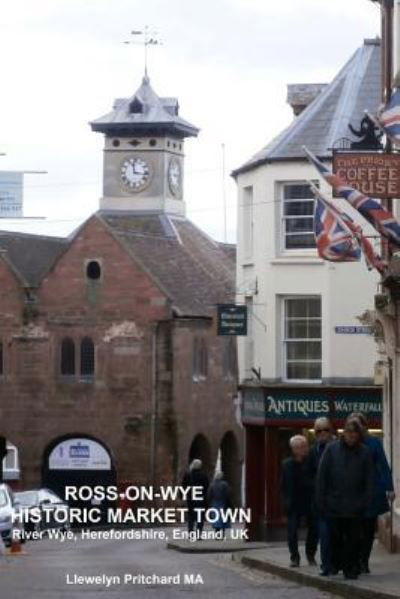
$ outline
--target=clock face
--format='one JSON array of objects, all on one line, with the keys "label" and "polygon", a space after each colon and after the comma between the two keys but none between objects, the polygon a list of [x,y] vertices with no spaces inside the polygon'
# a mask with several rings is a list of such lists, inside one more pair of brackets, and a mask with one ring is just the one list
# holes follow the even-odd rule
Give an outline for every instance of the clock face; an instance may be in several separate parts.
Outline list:
[{"label": "clock face", "polygon": [[122,181],[127,187],[133,191],[139,191],[145,188],[149,183],[151,179],[151,170],[149,164],[144,159],[137,157],[133,158],[129,158],[124,161],[121,166],[121,177]]},{"label": "clock face", "polygon": [[182,192],[182,172],[180,162],[176,158],[172,158],[169,164],[168,173],[168,179],[169,185],[171,192],[174,196],[180,197]]}]

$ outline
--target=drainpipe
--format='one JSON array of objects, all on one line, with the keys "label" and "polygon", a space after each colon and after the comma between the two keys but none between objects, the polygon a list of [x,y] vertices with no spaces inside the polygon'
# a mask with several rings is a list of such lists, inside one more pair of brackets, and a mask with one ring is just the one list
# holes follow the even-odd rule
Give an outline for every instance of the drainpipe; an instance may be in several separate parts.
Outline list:
[{"label": "drainpipe", "polygon": [[152,333],[151,348],[151,364],[152,368],[151,377],[151,411],[150,434],[150,483],[152,486],[156,486],[156,452],[157,450],[156,443],[158,408],[157,379],[157,347],[159,323],[157,323]]}]

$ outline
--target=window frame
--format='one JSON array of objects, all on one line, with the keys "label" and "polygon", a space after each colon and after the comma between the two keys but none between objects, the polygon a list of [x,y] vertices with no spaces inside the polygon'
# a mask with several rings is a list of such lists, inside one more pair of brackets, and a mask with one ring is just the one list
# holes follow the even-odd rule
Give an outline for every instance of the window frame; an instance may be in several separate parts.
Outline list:
[{"label": "window frame", "polygon": [[[305,254],[315,256],[317,252],[315,244],[312,246],[296,248],[290,248],[286,247],[286,241],[288,236],[291,236],[286,231],[286,221],[289,219],[309,218],[312,222],[312,230],[304,233],[293,233],[292,236],[297,235],[307,235],[312,233],[314,236],[314,222],[315,200],[314,196],[307,198],[302,198],[285,200],[285,188],[291,186],[309,186],[308,181],[306,180],[288,180],[279,182],[279,188],[278,192],[279,196],[279,253],[282,255],[292,255]],[[295,216],[297,215],[285,215],[285,207],[288,202],[308,202],[313,204],[312,215]],[[313,180],[314,185],[319,186],[319,180]]]},{"label": "window frame", "polygon": [[[321,384],[322,380],[323,354],[323,332],[322,295],[301,295],[288,295],[282,296],[281,325],[282,353],[282,380],[286,383],[294,383]],[[314,338],[296,339],[295,342],[319,342],[321,345],[321,356],[319,360],[289,360],[292,362],[301,362],[305,364],[314,363],[319,363],[321,368],[321,374],[320,378],[288,378],[288,360],[287,353],[288,342],[295,340],[286,338],[286,304],[287,300],[307,300],[309,299],[319,299],[320,303],[320,309],[321,313],[320,317],[312,317],[316,320],[319,320],[321,324],[321,334],[320,338]]]},{"label": "window frame", "polygon": [[[60,347],[59,360],[59,373],[62,379],[72,379],[76,377],[77,371],[77,359],[76,342],[73,337],[66,336],[61,339]],[[64,373],[63,370],[64,343],[71,342],[73,347],[73,373]]]},{"label": "window frame", "polygon": [[192,349],[192,378],[193,382],[197,383],[206,381],[208,377],[209,363],[209,357],[208,346],[206,338],[202,336],[196,336],[193,338]]},{"label": "window frame", "polygon": [[[79,346],[79,368],[77,372],[77,376],[80,382],[91,382],[95,379],[96,369],[96,345],[92,337],[86,335],[80,339]],[[82,358],[83,352],[83,347],[84,343],[90,341],[91,347],[93,354],[92,359],[93,363],[93,367],[91,373],[83,373],[82,370],[83,362]]]}]

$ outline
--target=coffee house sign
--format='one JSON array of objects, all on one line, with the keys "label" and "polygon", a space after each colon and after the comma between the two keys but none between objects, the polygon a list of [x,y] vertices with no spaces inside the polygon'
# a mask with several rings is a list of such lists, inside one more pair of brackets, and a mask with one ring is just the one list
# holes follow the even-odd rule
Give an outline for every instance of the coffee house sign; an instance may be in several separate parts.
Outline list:
[{"label": "coffee house sign", "polygon": [[400,154],[341,152],[334,152],[333,157],[333,171],[347,183],[366,195],[378,198],[400,198]]}]

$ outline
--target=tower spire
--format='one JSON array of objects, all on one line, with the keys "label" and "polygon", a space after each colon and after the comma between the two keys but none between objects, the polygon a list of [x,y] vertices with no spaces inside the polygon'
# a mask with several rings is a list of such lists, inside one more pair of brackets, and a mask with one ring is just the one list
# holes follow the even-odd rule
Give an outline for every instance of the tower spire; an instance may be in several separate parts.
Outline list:
[{"label": "tower spire", "polygon": [[148,71],[148,47],[156,45],[162,45],[162,43],[158,36],[158,32],[152,29],[147,25],[141,30],[132,30],[131,33],[133,39],[124,41],[125,44],[132,45],[130,44],[143,46],[144,52],[144,79],[148,81],[149,80]]}]

